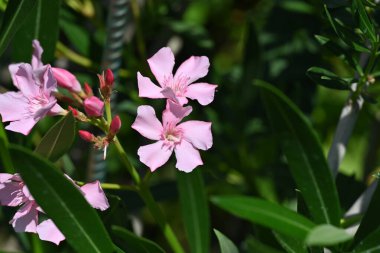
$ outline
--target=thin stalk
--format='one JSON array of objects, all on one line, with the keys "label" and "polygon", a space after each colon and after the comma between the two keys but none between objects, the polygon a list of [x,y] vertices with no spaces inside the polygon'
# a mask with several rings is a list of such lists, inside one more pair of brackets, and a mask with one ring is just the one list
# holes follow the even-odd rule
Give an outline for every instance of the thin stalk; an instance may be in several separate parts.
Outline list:
[{"label": "thin stalk", "polygon": [[112,119],[111,105],[110,101],[105,101],[105,106],[106,118],[108,126],[110,126]]},{"label": "thin stalk", "polygon": [[[135,186],[126,185],[122,185],[113,183],[100,183],[100,185],[102,189],[113,190],[120,190],[135,191],[137,190]],[[74,182],[80,186],[84,185],[85,183],[81,181],[76,181]]]}]

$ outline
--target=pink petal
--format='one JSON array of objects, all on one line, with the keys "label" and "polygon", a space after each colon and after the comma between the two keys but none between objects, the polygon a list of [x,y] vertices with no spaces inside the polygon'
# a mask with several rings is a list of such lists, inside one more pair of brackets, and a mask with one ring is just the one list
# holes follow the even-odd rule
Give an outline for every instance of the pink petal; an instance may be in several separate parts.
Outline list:
[{"label": "pink petal", "polygon": [[0,183],[4,183],[12,179],[13,175],[14,174],[4,173],[0,173]]},{"label": "pink petal", "polygon": [[18,69],[15,75],[15,82],[16,80],[15,86],[19,88],[23,95],[24,95],[29,98],[37,96],[41,95],[40,94],[40,87],[37,85],[33,75],[34,75],[31,65],[27,64],[22,64]]},{"label": "pink petal", "polygon": [[183,129],[183,137],[195,147],[202,150],[206,150],[212,147],[213,143],[213,139],[211,131],[211,122],[197,121],[189,121],[182,123],[176,127]]},{"label": "pink petal", "polygon": [[4,128],[11,131],[12,131],[21,133],[25,135],[28,135],[32,129],[33,127],[33,126],[38,122],[31,117],[30,118],[22,119],[18,121],[14,121],[9,124],[9,125]]},{"label": "pink petal", "polygon": [[147,138],[153,140],[160,140],[163,129],[162,125],[158,119],[157,118],[154,110],[151,106],[143,105],[144,106],[139,106],[137,110],[137,116],[134,122],[131,127],[137,131],[142,135]]},{"label": "pink petal", "polygon": [[24,200],[24,196],[21,189],[22,189],[22,185],[19,184],[21,183],[16,182],[8,181],[10,182],[2,183],[0,185],[0,205],[5,206],[18,206],[22,204]]},{"label": "pink petal", "polygon": [[37,227],[37,232],[41,240],[53,242],[54,244],[59,245],[60,242],[66,239],[65,238],[65,237],[50,218],[40,223]]},{"label": "pink petal", "polygon": [[169,87],[166,87],[161,90],[161,94],[166,98],[171,100],[176,103],[180,103],[179,102],[176,95],[173,90],[173,89]]},{"label": "pink petal", "polygon": [[38,40],[33,40],[32,45],[34,50],[33,51],[32,59],[31,64],[33,69],[36,69],[42,67],[43,65],[41,58],[43,51],[42,46],[41,48],[40,44]]},{"label": "pink petal", "polygon": [[140,161],[149,167],[152,172],[156,170],[159,166],[160,167],[167,162],[171,155],[173,150],[169,147],[165,145],[163,141],[158,141],[158,142],[151,144],[143,146],[142,146],[138,149],[138,153]]},{"label": "pink petal", "polygon": [[62,115],[64,112],[65,110],[60,106],[61,105],[55,104],[50,110],[48,113],[49,117],[50,116]]},{"label": "pink petal", "polygon": [[23,63],[18,63],[14,64],[10,64],[8,67],[12,80],[13,84],[19,89],[18,85],[15,78],[16,72],[17,72],[19,68]]},{"label": "pink petal", "polygon": [[38,221],[38,212],[36,208],[38,206],[33,202],[27,202],[17,211],[13,218],[10,222],[14,228],[16,232],[31,232],[35,233]]},{"label": "pink petal", "polygon": [[163,125],[166,126],[169,124],[175,125],[180,122],[183,118],[189,115],[192,111],[192,107],[188,106],[184,107],[179,104],[173,102],[169,100],[168,100],[166,105],[166,109],[163,111],[162,118]]},{"label": "pink petal", "polygon": [[84,195],[84,196],[89,203],[93,208],[99,209],[102,211],[107,210],[105,209],[109,208],[109,204],[107,199],[100,185],[99,181],[95,181],[95,182],[85,184],[80,188]]},{"label": "pink petal", "polygon": [[29,106],[27,98],[20,92],[7,92],[3,94],[0,94],[0,113],[2,117],[2,121],[5,122],[9,121],[20,120],[26,117],[29,113],[27,109],[28,105]]},{"label": "pink petal", "polygon": [[207,75],[209,66],[210,65],[209,60],[206,56],[192,56],[180,65],[180,66],[176,72],[174,79],[177,80],[181,78],[188,78],[187,83],[188,84],[192,83],[200,78],[201,78]]},{"label": "pink petal", "polygon": [[54,76],[57,81],[57,83],[60,87],[70,90],[68,91],[76,92],[78,93],[82,91],[81,85],[80,84],[76,77],[70,72],[65,69],[59,68],[53,68],[55,67],[51,68],[51,69]]},{"label": "pink petal", "polygon": [[217,86],[217,85],[210,84],[206,83],[195,83],[188,86],[186,91],[185,96],[191,99],[195,99],[202,105],[207,105],[211,103],[214,99],[215,90]]},{"label": "pink petal", "polygon": [[33,117],[34,120],[38,122],[40,120],[50,113],[51,109],[55,106],[57,101],[56,100],[55,98],[51,98],[49,102],[42,107],[40,108],[31,115],[29,116]]},{"label": "pink petal", "polygon": [[181,143],[176,145],[174,151],[175,151],[175,155],[177,160],[176,167],[177,168],[181,171],[187,172],[187,173],[192,171],[193,169],[199,165],[203,165],[202,159],[201,159],[199,151],[193,147],[190,143],[185,140],[182,140]]},{"label": "pink petal", "polygon": [[157,86],[148,78],[141,75],[139,71],[137,74],[138,84],[139,93],[139,97],[154,98],[164,98],[164,95],[161,93],[162,89],[162,88]]},{"label": "pink petal", "polygon": [[172,72],[174,65],[175,62],[173,53],[170,48],[166,47],[165,47],[161,49],[154,55],[149,59],[148,58],[148,63],[152,72],[161,86],[163,87],[166,79],[172,76]]}]

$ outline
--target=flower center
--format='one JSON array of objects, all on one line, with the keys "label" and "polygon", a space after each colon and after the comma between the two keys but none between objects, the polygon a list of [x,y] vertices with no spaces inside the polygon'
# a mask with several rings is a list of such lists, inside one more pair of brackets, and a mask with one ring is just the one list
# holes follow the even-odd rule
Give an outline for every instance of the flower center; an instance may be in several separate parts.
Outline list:
[{"label": "flower center", "polygon": [[169,123],[165,128],[164,130],[163,137],[165,144],[169,146],[173,146],[181,142],[183,133],[181,128],[176,128],[175,124],[171,124]]},{"label": "flower center", "polygon": [[45,95],[41,94],[41,95],[33,97],[29,99],[29,110],[31,113],[35,113],[36,112],[47,105],[49,102],[49,100]]},{"label": "flower center", "polygon": [[188,82],[189,78],[180,76],[176,78],[172,77],[174,76],[170,76],[166,78],[165,77],[164,86],[165,87],[169,87],[172,89],[176,96],[183,96],[183,95],[186,91],[188,84]]}]

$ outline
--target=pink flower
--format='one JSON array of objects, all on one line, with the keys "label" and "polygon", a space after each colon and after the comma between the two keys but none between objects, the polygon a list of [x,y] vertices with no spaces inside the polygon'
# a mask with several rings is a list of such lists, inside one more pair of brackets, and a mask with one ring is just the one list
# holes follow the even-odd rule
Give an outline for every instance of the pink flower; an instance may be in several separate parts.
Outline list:
[{"label": "pink flower", "polygon": [[91,96],[93,97],[86,98],[84,101],[84,107],[86,114],[90,117],[99,117],[103,115],[104,106],[104,102],[95,96]]},{"label": "pink flower", "polygon": [[11,64],[9,68],[14,85],[20,90],[17,92],[7,92],[3,94],[0,94],[0,112],[3,122],[11,122],[6,128],[6,129],[24,134],[25,135],[29,134],[31,130],[36,123],[47,115],[59,115],[64,113],[64,111],[57,103],[54,93],[58,87],[55,79],[52,74],[50,65],[42,65],[41,60],[42,49],[39,45],[38,41],[33,41],[34,53],[32,59],[32,65],[25,63]]},{"label": "pink flower", "polygon": [[78,93],[82,91],[81,85],[80,84],[76,77],[73,74],[66,70],[61,68],[57,68],[53,67],[52,70],[54,76],[57,81],[58,86],[59,86],[68,90],[72,92]]},{"label": "pink flower", "polygon": [[138,151],[140,161],[146,165],[153,171],[167,162],[174,150],[177,161],[176,166],[180,171],[190,172],[196,167],[203,164],[198,149],[205,150],[211,148],[212,142],[211,123],[200,121],[188,121],[177,125],[183,118],[189,114],[192,110],[190,106],[184,108],[178,105],[169,103],[163,113],[162,118],[163,125],[157,118],[154,109],[150,106],[143,105],[138,107],[136,120],[131,127],[147,138],[158,142],[152,144],[141,146]]},{"label": "pink flower", "polygon": [[206,105],[212,102],[217,85],[200,82],[201,83],[192,83],[208,74],[209,62],[208,57],[202,56],[193,56],[181,64],[173,77],[172,73],[174,65],[174,56],[170,48],[165,47],[160,50],[148,60],[149,65],[151,70],[159,83],[160,87],[156,86],[149,78],[142,76],[139,71],[137,75],[138,79],[139,95],[141,97],[154,98],[167,98],[180,103],[182,105],[188,102],[187,98],[195,99],[202,105]]},{"label": "pink flower", "polygon": [[[41,240],[50,241],[58,245],[61,241],[65,239],[64,235],[61,233],[52,220],[48,219],[38,224],[38,213],[44,213],[44,211],[40,208],[31,195],[27,187],[18,174],[13,175],[4,173],[0,173],[0,205],[7,206],[21,206],[10,222],[14,228],[16,232],[28,232],[37,233]],[[92,207],[104,211],[109,207],[108,201],[98,181],[86,184],[81,187],[77,186],[72,179],[66,176],[81,192]]]}]

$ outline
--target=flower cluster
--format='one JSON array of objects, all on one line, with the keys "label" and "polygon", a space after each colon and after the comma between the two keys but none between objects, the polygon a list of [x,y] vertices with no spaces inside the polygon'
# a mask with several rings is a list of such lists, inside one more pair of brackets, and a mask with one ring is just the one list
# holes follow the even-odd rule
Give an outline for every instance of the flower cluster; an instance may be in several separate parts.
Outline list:
[{"label": "flower cluster", "polygon": [[[24,232],[37,233],[40,239],[43,240],[52,242],[58,245],[61,241],[65,239],[64,235],[59,230],[51,219],[47,219],[38,224],[40,214],[45,212],[41,209],[32,196],[21,178],[18,174],[14,174],[0,173],[0,205],[14,207],[20,206],[20,207],[10,222],[14,228],[16,232]],[[86,184],[80,187],[76,185],[72,179],[66,176],[81,192],[92,207],[102,211],[107,209],[109,205],[108,201],[98,181]]]},{"label": "flower cluster", "polygon": [[138,153],[141,162],[148,166],[152,172],[167,162],[174,150],[177,161],[176,166],[180,171],[190,172],[196,167],[203,164],[198,149],[205,150],[211,148],[212,142],[211,123],[202,121],[188,121],[180,124],[182,119],[190,114],[192,110],[192,106],[184,106],[188,103],[188,99],[196,100],[202,105],[207,105],[213,101],[215,92],[217,85],[200,82],[195,84],[194,82],[207,75],[209,66],[209,61],[207,57],[203,56],[192,56],[180,65],[175,74],[172,73],[175,62],[173,53],[170,48],[166,47],[161,49],[147,61],[150,68],[160,86],[155,85],[149,78],[143,76],[138,72],[137,76],[139,92],[139,96],[153,99],[166,98],[166,108],[162,114],[162,124],[157,118],[154,110],[151,106],[143,105],[138,107],[136,120],[131,127],[145,137],[156,142],[139,148]]}]

